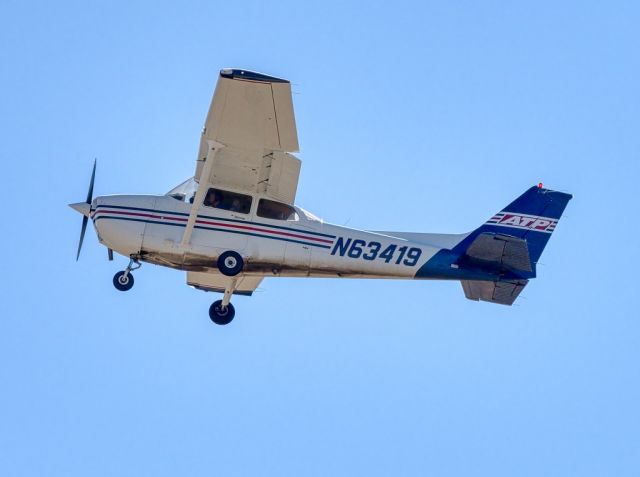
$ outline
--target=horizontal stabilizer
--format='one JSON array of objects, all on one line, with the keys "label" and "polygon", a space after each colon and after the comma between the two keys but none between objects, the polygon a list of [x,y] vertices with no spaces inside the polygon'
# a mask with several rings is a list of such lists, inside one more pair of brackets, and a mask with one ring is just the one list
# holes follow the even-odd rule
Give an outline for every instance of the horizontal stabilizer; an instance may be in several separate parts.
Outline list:
[{"label": "horizontal stabilizer", "polygon": [[527,242],[526,240],[507,235],[492,233],[480,233],[469,246],[465,252],[464,260],[465,264],[493,268],[497,270],[519,270],[528,272],[532,271],[531,262]]},{"label": "horizontal stabilizer", "polygon": [[481,300],[489,302],[507,305],[512,305],[517,297],[527,284],[529,280],[499,281],[486,281],[462,280],[461,282],[466,298],[477,301]]}]

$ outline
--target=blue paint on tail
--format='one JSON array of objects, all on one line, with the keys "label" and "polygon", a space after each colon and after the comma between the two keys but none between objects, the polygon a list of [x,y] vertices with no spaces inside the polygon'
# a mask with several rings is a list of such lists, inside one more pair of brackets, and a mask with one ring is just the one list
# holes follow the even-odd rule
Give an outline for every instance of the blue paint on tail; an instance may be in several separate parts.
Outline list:
[{"label": "blue paint on tail", "polygon": [[[481,226],[472,232],[460,242],[450,250],[441,250],[421,267],[416,274],[416,278],[442,278],[468,280],[485,280],[531,278],[535,277],[535,266],[541,255],[572,195],[534,186],[529,189]],[[456,268],[469,247],[479,235],[485,233],[506,235],[526,240],[530,258],[532,271],[527,273],[521,272],[504,272],[497,276],[495,270],[471,269],[460,267]]]},{"label": "blue paint on tail", "polygon": [[[454,248],[453,252],[464,252],[477,236],[483,232],[504,234],[527,240],[530,258],[533,264],[537,262],[555,227],[555,223],[559,219],[573,195],[533,186],[529,189],[486,223],[474,231]],[[542,219],[537,219],[539,226],[535,228],[536,220],[527,224],[527,216],[542,217]],[[546,218],[553,220],[549,225],[544,223]],[[524,225],[515,225],[519,221]]]}]

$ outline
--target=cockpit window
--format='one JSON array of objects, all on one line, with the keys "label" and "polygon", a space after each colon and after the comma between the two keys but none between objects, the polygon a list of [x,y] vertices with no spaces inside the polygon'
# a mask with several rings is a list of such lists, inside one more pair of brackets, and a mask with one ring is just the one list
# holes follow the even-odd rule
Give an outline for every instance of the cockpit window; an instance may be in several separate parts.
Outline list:
[{"label": "cockpit window", "polygon": [[206,206],[230,211],[244,214],[248,214],[250,212],[252,201],[252,197],[247,195],[237,193],[218,189],[210,188],[208,191],[203,203]]},{"label": "cockpit window", "polygon": [[299,219],[294,208],[286,204],[266,199],[261,199],[258,206],[257,215],[260,217],[277,220],[282,220],[295,221]]}]

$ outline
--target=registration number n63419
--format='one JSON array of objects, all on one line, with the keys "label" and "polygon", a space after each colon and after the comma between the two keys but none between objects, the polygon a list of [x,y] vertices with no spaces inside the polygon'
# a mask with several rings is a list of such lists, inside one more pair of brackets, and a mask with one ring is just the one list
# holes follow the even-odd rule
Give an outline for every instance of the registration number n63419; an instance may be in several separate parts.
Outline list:
[{"label": "registration number n63419", "polygon": [[415,266],[421,256],[422,250],[416,247],[399,246],[395,244],[389,245],[383,249],[382,244],[376,241],[368,241],[357,239],[338,237],[336,242],[331,251],[331,255],[345,256],[356,259],[371,260],[384,260],[385,263],[391,263],[400,264],[408,266]]}]

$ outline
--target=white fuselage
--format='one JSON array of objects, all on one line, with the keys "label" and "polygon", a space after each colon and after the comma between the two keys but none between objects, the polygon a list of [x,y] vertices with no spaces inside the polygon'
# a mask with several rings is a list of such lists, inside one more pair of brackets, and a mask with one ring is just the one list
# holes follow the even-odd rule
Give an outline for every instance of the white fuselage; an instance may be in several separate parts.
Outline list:
[{"label": "white fuselage", "polygon": [[370,278],[414,278],[418,270],[441,249],[451,247],[465,235],[437,234],[418,234],[387,232],[368,232],[325,223],[297,208],[296,220],[276,220],[257,217],[255,201],[248,215],[201,205],[190,240],[185,245],[183,237],[192,205],[169,196],[133,195],[99,196],[92,202],[92,216],[100,243],[127,257],[135,256],[145,261],[182,270],[195,271],[212,271],[216,269],[216,260],[221,253],[230,250],[240,253],[245,261],[244,273],[268,276],[355,277]]}]

